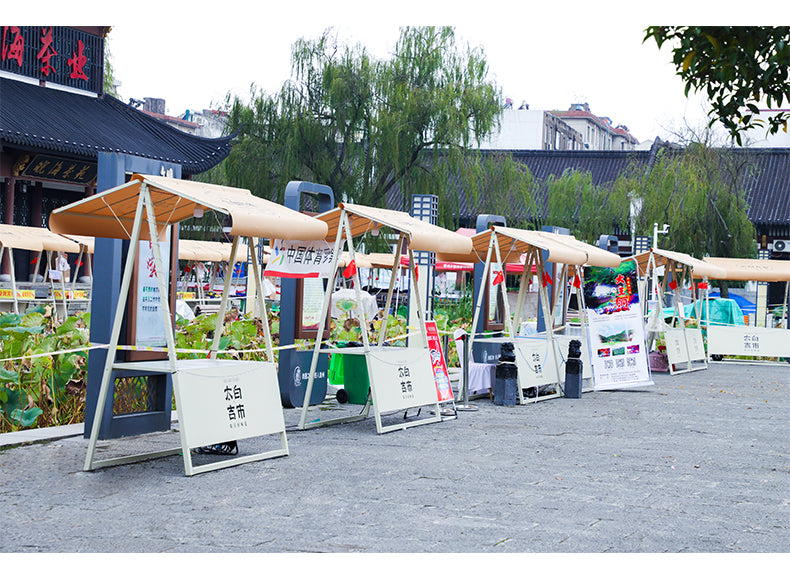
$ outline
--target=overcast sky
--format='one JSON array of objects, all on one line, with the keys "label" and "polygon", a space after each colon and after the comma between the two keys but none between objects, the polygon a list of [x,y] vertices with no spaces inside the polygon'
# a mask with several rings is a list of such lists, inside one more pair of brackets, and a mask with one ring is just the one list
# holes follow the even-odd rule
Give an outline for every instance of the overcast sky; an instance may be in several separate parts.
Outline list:
[{"label": "overcast sky", "polygon": [[[141,0],[108,8],[106,2],[85,1],[77,23],[70,3],[53,3],[53,12],[70,24],[89,22],[113,26],[108,38],[122,99],[164,98],[169,115],[218,106],[229,91],[245,97],[252,82],[268,92],[276,91],[290,75],[290,46],[300,37],[315,38],[331,26],[342,40],[365,45],[372,54],[385,59],[392,51],[402,25],[448,24],[455,27],[457,40],[484,48],[492,78],[517,107],[524,100],[533,109],[568,109],[572,103],[587,102],[595,115],[609,117],[615,125],[625,125],[639,141],[668,137],[686,123],[698,128],[705,119],[705,99],[697,95],[685,98],[683,82],[676,76],[668,45],[658,51],[654,41],[642,42],[647,25],[677,23],[667,16],[675,9],[687,21],[722,13],[722,2],[664,2],[658,12],[645,12],[641,5],[635,14],[635,2],[565,0],[532,7],[533,2],[438,2],[407,0],[383,3],[351,0],[304,0],[296,2],[255,2],[245,1],[170,3]],[[22,24],[47,24],[30,20],[29,11],[24,11]]]}]

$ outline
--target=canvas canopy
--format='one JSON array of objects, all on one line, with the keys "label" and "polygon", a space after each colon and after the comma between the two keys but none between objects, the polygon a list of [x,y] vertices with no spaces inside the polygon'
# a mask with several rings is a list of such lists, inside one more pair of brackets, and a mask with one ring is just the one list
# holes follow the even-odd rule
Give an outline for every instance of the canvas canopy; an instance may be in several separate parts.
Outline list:
[{"label": "canvas canopy", "polygon": [[[327,228],[325,223],[280,205],[255,196],[248,190],[156,176],[135,174],[129,182],[52,212],[50,219],[50,229],[61,234],[89,233],[98,237],[130,239],[141,186],[147,186],[156,210],[156,224],[162,235],[167,225],[177,223],[210,210],[229,216],[231,223],[231,235],[238,236],[307,240],[318,240],[326,237]],[[147,225],[140,229],[140,240],[149,239]]]},{"label": "canvas canopy", "polygon": [[472,237],[474,251],[480,260],[484,262],[489,245],[491,234],[496,232],[500,250],[502,254],[503,264],[510,263],[520,263],[522,254],[529,251],[532,247],[548,251],[547,261],[580,266],[615,267],[620,266],[620,257],[615,254],[577,240],[572,236],[539,231],[523,230],[498,226],[493,226],[487,230],[479,233]]},{"label": "canvas canopy", "polygon": [[654,256],[654,262],[656,267],[671,265],[672,261],[689,267],[692,271],[694,277],[701,277],[718,278],[722,271],[716,264],[709,262],[707,258],[703,261],[684,253],[656,248],[652,248],[651,250],[634,256],[640,270],[644,271],[647,267],[651,252]]},{"label": "canvas canopy", "polygon": [[706,257],[703,261],[707,264],[716,268],[707,274],[702,274],[695,268],[693,277],[702,278],[744,281],[781,282],[790,282],[790,261],[725,258]]},{"label": "canvas canopy", "polygon": [[[194,240],[180,239],[178,245],[178,258],[182,260],[220,262],[226,262],[230,260],[232,244],[230,243],[210,241],[198,241]],[[244,250],[237,250],[236,258],[236,262],[246,262],[248,253]]]},{"label": "canvas canopy", "polygon": [[68,234],[70,235],[65,235],[67,238],[79,244],[84,247],[85,251],[90,254],[94,254],[95,244],[95,238],[91,236],[87,236]]},{"label": "canvas canopy", "polygon": [[337,208],[316,216],[316,219],[324,222],[328,225],[327,240],[334,240],[340,225],[342,211],[344,208],[349,217],[352,238],[377,228],[387,227],[407,235],[411,250],[456,253],[463,254],[471,252],[471,240],[464,236],[415,218],[404,212],[350,204],[342,203]]},{"label": "canvas canopy", "polygon": [[53,233],[49,229],[3,224],[0,227],[0,242],[4,247],[9,248],[29,250],[37,252],[45,250],[73,253],[80,253],[80,248],[79,244],[68,239]]}]

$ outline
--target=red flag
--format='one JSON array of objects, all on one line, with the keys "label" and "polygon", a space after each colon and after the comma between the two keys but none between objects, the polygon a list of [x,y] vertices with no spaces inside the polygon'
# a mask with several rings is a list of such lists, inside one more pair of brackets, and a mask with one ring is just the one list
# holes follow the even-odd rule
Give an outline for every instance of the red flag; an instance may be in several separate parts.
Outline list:
[{"label": "red flag", "polygon": [[669,287],[671,290],[675,290],[677,287],[677,282],[674,280],[673,280],[669,283]]},{"label": "red flag", "polygon": [[707,282],[702,282],[698,283],[698,288],[701,289],[707,290],[708,289],[708,285]]},{"label": "red flag", "polygon": [[545,287],[550,284],[553,284],[551,277],[545,270],[543,273],[542,285]]},{"label": "red flag", "polygon": [[500,271],[498,271],[493,281],[493,285],[495,286],[503,282],[504,280],[503,273],[500,269]]},{"label": "red flag", "polygon": [[355,260],[351,260],[343,272],[343,276],[347,279],[351,278],[355,273],[356,271],[356,267]]},{"label": "red flag", "polygon": [[31,264],[33,264],[37,263],[38,259],[38,257],[35,257],[31,262]]},{"label": "red flag", "polygon": [[573,282],[573,286],[578,289],[581,287],[581,280],[579,276],[575,276]]},{"label": "red flag", "polygon": [[415,266],[414,269],[415,281],[418,282],[419,280],[419,270],[418,266]]}]

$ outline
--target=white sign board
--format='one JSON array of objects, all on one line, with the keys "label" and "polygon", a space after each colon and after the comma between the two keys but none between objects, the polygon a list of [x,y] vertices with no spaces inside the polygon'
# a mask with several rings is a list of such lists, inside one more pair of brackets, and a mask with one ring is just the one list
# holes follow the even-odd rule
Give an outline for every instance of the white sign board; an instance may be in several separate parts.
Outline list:
[{"label": "white sign board", "polygon": [[579,336],[559,335],[554,335],[555,343],[557,347],[557,352],[562,360],[566,360],[570,341],[575,339],[581,342],[581,358],[583,369],[582,379],[593,378],[591,359],[586,337]]},{"label": "white sign board", "polygon": [[[137,275],[137,296],[135,344],[139,346],[152,347],[159,347],[167,345],[161,310],[163,296],[160,294],[158,277],[155,269],[153,248],[151,241],[141,241],[139,245]],[[162,272],[167,280],[165,284],[169,285],[169,228],[167,231],[168,240],[159,242],[160,253],[162,257],[164,270]]]},{"label": "white sign board", "polygon": [[333,253],[333,248],[324,240],[310,242],[275,239],[271,245],[271,253],[264,272],[264,276],[289,278],[328,278],[331,272],[331,265]]},{"label": "white sign board", "polygon": [[679,364],[705,360],[705,352],[703,342],[701,329],[688,328],[687,329],[667,327],[664,331],[667,354],[667,359],[670,364]]},{"label": "white sign board", "polygon": [[180,405],[177,409],[189,449],[246,438],[285,432],[285,427],[276,368],[274,363],[253,361],[221,360],[194,360],[180,362],[178,372]]},{"label": "white sign board", "polygon": [[437,403],[437,393],[429,350],[424,348],[405,348],[391,347],[387,349],[374,349],[367,354],[371,383],[371,392],[374,406],[379,413],[391,411],[403,410]]},{"label": "white sign board", "polygon": [[557,383],[559,382],[553,347],[549,344],[549,340],[544,338],[517,338],[514,343],[516,362],[519,385],[523,389]]},{"label": "white sign board", "polygon": [[772,328],[765,328],[753,326],[709,326],[708,331],[708,354],[734,356],[771,357],[790,357],[790,331]]},{"label": "white sign board", "polygon": [[594,376],[594,390],[618,389],[652,384],[649,373],[643,324],[638,304],[628,309],[609,314],[592,313],[588,315],[589,350]]}]

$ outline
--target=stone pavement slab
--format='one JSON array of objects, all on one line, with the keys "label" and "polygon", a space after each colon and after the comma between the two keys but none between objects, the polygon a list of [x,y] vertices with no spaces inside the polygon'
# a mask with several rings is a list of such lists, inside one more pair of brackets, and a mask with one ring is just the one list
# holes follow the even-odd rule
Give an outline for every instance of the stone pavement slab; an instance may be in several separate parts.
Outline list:
[{"label": "stone pavement slab", "polygon": [[[285,409],[290,456],[184,477],[182,459],[177,456],[86,472],[81,471],[88,444],[80,435],[0,450],[0,500],[5,524],[0,552],[471,552],[544,553],[652,552],[790,552],[790,366],[712,365],[707,370],[680,375],[654,374],[655,386],[619,391],[585,393],[581,399],[559,398],[525,406],[497,407],[486,399],[471,401],[480,411],[459,413],[458,419],[377,435],[374,419],[304,431],[295,430],[301,411]],[[106,453],[147,448],[151,443],[178,446],[177,431],[99,443]],[[242,441],[240,451],[251,453],[273,438]]]}]

